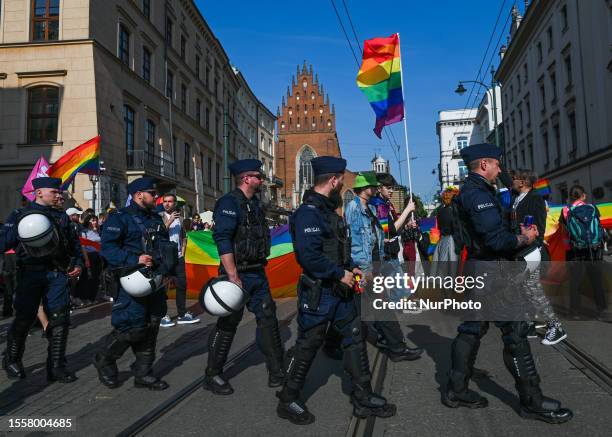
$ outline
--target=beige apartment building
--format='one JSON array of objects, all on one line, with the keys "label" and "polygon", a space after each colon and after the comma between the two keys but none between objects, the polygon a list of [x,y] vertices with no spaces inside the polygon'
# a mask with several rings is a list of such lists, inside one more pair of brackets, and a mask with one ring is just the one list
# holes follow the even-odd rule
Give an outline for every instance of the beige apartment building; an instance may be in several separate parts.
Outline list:
[{"label": "beige apartment building", "polygon": [[[0,216],[4,217],[19,204],[20,191],[35,161],[43,155],[51,164],[63,154],[96,135],[101,135],[101,159],[106,170],[96,185],[96,211],[112,202],[121,207],[127,199],[126,186],[131,180],[143,175],[156,177],[160,182],[160,192],[173,191],[186,200],[185,211],[186,215],[213,208],[215,199],[222,195],[226,174],[223,143],[228,142],[228,162],[240,156],[237,145],[243,137],[235,120],[240,110],[236,99],[242,80],[235,73],[224,50],[192,0],[5,0],[0,3],[0,179]],[[93,206],[92,184],[88,176],[79,174],[70,190],[72,198],[82,208]],[[255,142],[258,99],[254,98],[253,141],[250,153],[257,155]]]}]

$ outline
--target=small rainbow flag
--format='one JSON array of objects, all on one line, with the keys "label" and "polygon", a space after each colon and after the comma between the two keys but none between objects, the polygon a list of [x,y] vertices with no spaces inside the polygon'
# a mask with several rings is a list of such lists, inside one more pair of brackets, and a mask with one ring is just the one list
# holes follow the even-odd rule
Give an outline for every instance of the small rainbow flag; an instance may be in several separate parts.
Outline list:
[{"label": "small rainbow flag", "polygon": [[99,162],[100,136],[98,135],[63,155],[49,168],[48,173],[50,177],[62,178],[62,188],[65,190],[79,172],[87,174],[100,174]]},{"label": "small rainbow flag", "polygon": [[549,183],[547,179],[540,179],[535,182],[534,187],[535,191],[542,196],[550,195],[551,193],[551,189]]},{"label": "small rainbow flag", "polygon": [[375,38],[364,41],[363,57],[362,64],[357,76],[357,85],[366,96],[376,115],[376,121],[374,129],[375,134],[380,138],[383,127],[403,120],[404,116],[404,107],[402,91],[402,76],[400,64],[400,53],[399,36],[397,33],[389,37]]},{"label": "small rainbow flag", "polygon": [[380,218],[378,219],[384,233],[387,234],[389,233],[389,219],[387,218]]}]

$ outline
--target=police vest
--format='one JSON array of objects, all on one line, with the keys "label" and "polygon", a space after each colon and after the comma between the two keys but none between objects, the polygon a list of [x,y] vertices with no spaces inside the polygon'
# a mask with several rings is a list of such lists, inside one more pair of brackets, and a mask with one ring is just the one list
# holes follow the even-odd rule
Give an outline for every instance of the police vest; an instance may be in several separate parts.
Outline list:
[{"label": "police vest", "polygon": [[316,204],[316,203],[306,200],[304,203],[308,205],[314,205],[320,210],[331,231],[331,235],[324,237],[322,243],[323,253],[326,257],[337,265],[345,268],[350,259],[351,249],[351,242],[347,227],[343,217],[339,216],[335,211]]},{"label": "police vest", "polygon": [[260,210],[250,203],[238,188],[228,194],[235,199],[238,204],[241,211],[240,218],[233,241],[235,262],[239,265],[265,264],[267,258],[270,254],[271,241],[269,229],[266,223],[265,216]]}]

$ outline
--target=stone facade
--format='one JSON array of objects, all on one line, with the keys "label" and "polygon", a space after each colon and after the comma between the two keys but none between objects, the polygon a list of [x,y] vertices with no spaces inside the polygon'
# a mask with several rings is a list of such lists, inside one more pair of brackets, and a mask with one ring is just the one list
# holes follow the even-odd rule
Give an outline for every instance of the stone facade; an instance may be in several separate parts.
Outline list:
[{"label": "stone facade", "polygon": [[612,200],[612,178],[609,170],[612,166],[612,59],[610,48],[612,41],[612,1],[533,0],[521,16],[518,8],[514,7],[509,46],[501,49],[502,60],[496,76],[502,85],[506,163],[509,168],[531,168],[541,177],[549,179],[552,190],[551,200],[555,203],[565,202],[569,188],[576,183],[584,186],[590,201],[603,202]]},{"label": "stone facade", "polygon": [[[35,18],[29,1],[7,0],[1,2],[0,31],[0,174],[2,178],[0,216],[6,216],[19,202],[20,190],[34,162],[42,155],[51,163],[65,153],[98,134],[102,137],[100,157],[107,170],[96,186],[97,211],[112,202],[119,207],[125,203],[127,182],[142,175],[158,177],[161,191],[172,191],[184,198],[186,215],[212,207],[224,188],[225,176],[231,184],[225,165],[224,140],[228,143],[227,159],[230,163],[242,153],[256,157],[257,109],[259,103],[248,89],[252,143],[248,141],[236,120],[244,116],[240,91],[244,84],[231,66],[227,55],[192,0],[145,1],[141,0],[60,1],[57,9],[48,9],[44,18],[52,23],[58,34],[35,34]],[[58,96],[55,102],[46,102],[44,107],[55,112],[56,130],[33,132],[29,127],[34,121],[31,88],[46,87]],[[79,174],[70,189],[71,201],[83,208],[92,206],[92,185],[87,176]],[[41,132],[50,139],[39,140]]]},{"label": "stone facade", "polygon": [[341,156],[336,130],[334,106],[330,105],[329,96],[324,93],[323,86],[313,72],[312,65],[308,69],[305,62],[302,67],[297,68],[296,75],[292,77],[292,82],[282,100],[281,108],[277,110],[278,126],[278,139],[275,159],[277,176],[284,182],[281,191],[280,205],[286,208],[294,208],[299,205],[303,192],[312,185],[312,170],[309,160],[319,155]]},{"label": "stone facade", "polygon": [[452,185],[459,185],[467,174],[467,168],[463,162],[459,153],[460,149],[474,143],[479,139],[479,135],[474,131],[477,109],[459,109],[457,110],[451,110],[439,111],[439,120],[436,124],[436,131],[439,138],[440,152],[440,162],[438,171],[440,186],[442,188]]}]

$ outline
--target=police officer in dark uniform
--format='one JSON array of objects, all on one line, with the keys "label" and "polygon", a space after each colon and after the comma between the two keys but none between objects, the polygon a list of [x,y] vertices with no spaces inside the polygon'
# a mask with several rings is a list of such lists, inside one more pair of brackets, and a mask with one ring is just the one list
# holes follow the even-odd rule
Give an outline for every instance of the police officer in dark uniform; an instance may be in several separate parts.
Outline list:
[{"label": "police officer in dark uniform", "polygon": [[[70,304],[68,278],[77,278],[81,273],[83,264],[81,248],[78,237],[71,230],[69,218],[65,213],[56,208],[62,196],[61,185],[62,181],[58,178],[41,177],[33,180],[36,199],[27,206],[16,210],[9,216],[0,239],[0,253],[15,248],[17,258],[17,285],[14,304],[16,315],[8,331],[7,346],[3,360],[3,366],[9,378],[25,378],[25,372],[22,361],[29,329],[35,320],[41,300],[49,321],[46,333],[48,341],[47,380],[65,383],[71,383],[77,379],[73,372],[67,370],[65,355],[69,330]],[[51,225],[47,232],[42,232],[45,225]],[[47,237],[49,242],[40,247],[41,241],[47,241]],[[50,243],[54,247],[45,247]],[[38,239],[37,234],[44,237]],[[45,255],[37,257],[37,253]]]},{"label": "police officer in dark uniform", "polygon": [[[464,271],[465,275],[485,271],[488,276],[486,283],[490,284],[504,275],[500,268],[500,260],[512,260],[518,249],[529,245],[537,238],[538,232],[536,227],[523,227],[519,236],[511,231],[493,185],[500,172],[500,149],[490,144],[478,144],[462,149],[460,154],[470,171],[457,198],[461,221],[469,237],[467,243],[468,258]],[[550,423],[562,423],[571,419],[572,411],[561,407],[560,401],[543,396],[539,386],[540,380],[527,338],[528,322],[523,321],[511,322],[494,322],[501,331],[504,345],[503,356],[505,365],[514,378],[520,401],[520,415],[526,418],[541,420]],[[469,321],[459,325],[457,338],[453,341],[451,355],[452,364],[447,389],[442,398],[442,402],[450,407],[482,408],[488,405],[487,399],[468,389],[481,339],[487,331],[489,322]]]},{"label": "police officer in dark uniform", "polygon": [[[258,346],[264,355],[269,375],[268,384],[271,388],[281,386],[284,377],[283,364],[284,353],[276,313],[276,306],[271,296],[269,285],[265,272],[266,260],[270,253],[271,239],[264,212],[256,194],[260,192],[263,178],[261,171],[262,162],[255,159],[244,159],[233,163],[228,167],[235,179],[237,188],[218,199],[215,206],[213,216],[215,224],[213,235],[221,260],[219,273],[245,290],[250,297],[246,308],[255,315],[257,325],[256,338]],[[208,343],[209,353],[203,388],[219,395],[228,395],[233,393],[233,388],[221,375],[238,326],[243,316],[244,308],[239,311],[218,319],[214,332],[209,336]]]},{"label": "police officer in dark uniform", "polygon": [[157,191],[154,178],[143,177],[128,183],[128,191],[132,198],[130,205],[110,214],[104,226],[101,238],[101,254],[106,260],[119,282],[118,294],[112,308],[111,324],[114,330],[104,338],[104,347],[95,356],[93,362],[98,371],[100,381],[107,387],[113,389],[119,387],[117,361],[130,346],[136,358],[132,366],[135,387],[153,390],[163,390],[168,388],[168,383],[151,374],[155,356],[156,342],[161,318],[167,313],[165,285],[156,283],[149,295],[135,296],[126,291],[119,278],[126,275],[137,267],[148,267],[152,275],[170,276],[176,261],[176,243],[169,242],[167,230],[161,218],[155,211]]},{"label": "police officer in dark uniform", "polygon": [[305,196],[303,203],[290,219],[290,229],[297,259],[303,270],[298,287],[298,336],[286,369],[287,376],[282,390],[276,394],[280,400],[276,411],[280,417],[302,425],[311,423],[316,419],[299,399],[308,372],[318,350],[324,342],[327,328],[330,323],[334,325],[334,329],[341,334],[345,369],[351,378],[353,388],[350,398],[354,406],[353,414],[358,417],[378,416],[389,417],[395,415],[396,407],[372,391],[367,350],[353,293],[354,274],[362,274],[350,258],[350,241],[347,228],[342,217],[337,214],[336,209],[341,206],[341,193],[346,165],[345,159],[323,156],[311,160],[315,180],[314,189]]}]

